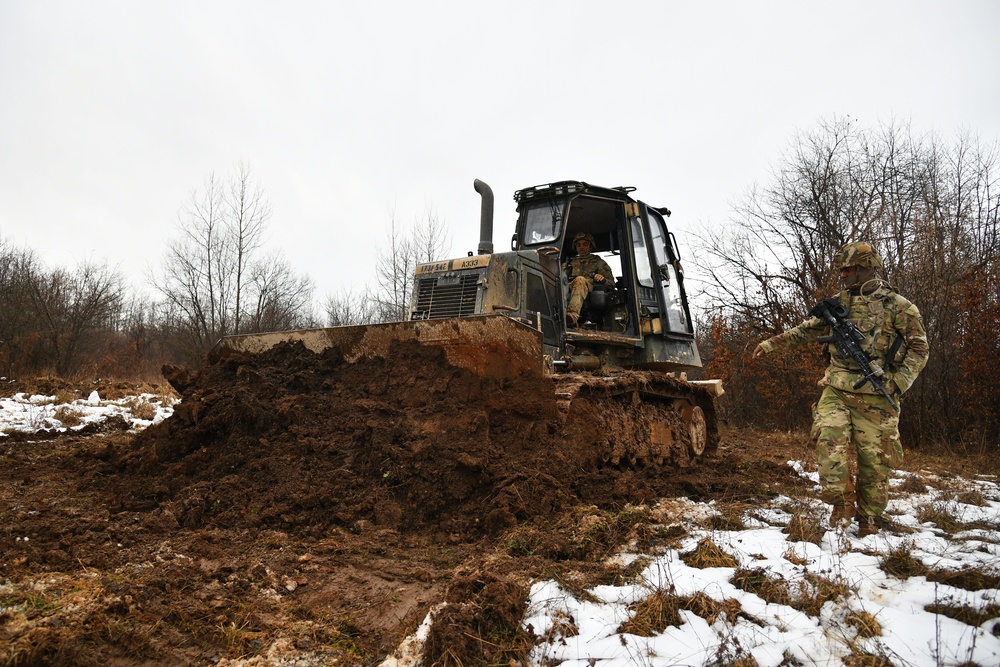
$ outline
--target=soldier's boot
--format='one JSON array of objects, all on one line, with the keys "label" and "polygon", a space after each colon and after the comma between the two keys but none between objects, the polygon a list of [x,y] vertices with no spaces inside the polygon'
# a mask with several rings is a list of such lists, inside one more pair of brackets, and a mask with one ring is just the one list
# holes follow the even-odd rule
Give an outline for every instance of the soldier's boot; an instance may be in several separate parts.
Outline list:
[{"label": "soldier's boot", "polygon": [[881,515],[873,516],[866,516],[858,511],[857,517],[859,522],[858,537],[861,538],[876,534],[883,529],[889,530],[893,529],[893,522]]},{"label": "soldier's boot", "polygon": [[830,516],[829,523],[831,528],[844,527],[849,527],[855,517],[855,509],[854,505],[846,505],[834,505]]},{"label": "soldier's boot", "polygon": [[859,539],[867,536],[877,534],[879,529],[878,525],[875,522],[875,517],[871,516],[859,515],[858,518],[859,522],[858,535]]},{"label": "soldier's boot", "polygon": [[566,312],[566,322],[568,326],[573,327],[577,327],[579,319],[579,312]]}]

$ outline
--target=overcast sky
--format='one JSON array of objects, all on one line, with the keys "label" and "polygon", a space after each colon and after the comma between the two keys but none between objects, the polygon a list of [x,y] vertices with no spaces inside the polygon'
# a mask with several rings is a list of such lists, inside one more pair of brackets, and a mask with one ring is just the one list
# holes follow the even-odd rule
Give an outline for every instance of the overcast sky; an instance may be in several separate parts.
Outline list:
[{"label": "overcast sky", "polygon": [[145,271],[158,268],[183,205],[210,173],[228,177],[241,160],[251,165],[273,206],[270,243],[316,281],[318,297],[373,281],[374,250],[383,240],[391,211],[406,225],[432,210],[450,227],[455,257],[477,248],[480,199],[471,185],[476,177],[490,183],[496,195],[495,244],[505,250],[514,224],[514,189],[561,180],[636,186],[638,199],[673,209],[672,225],[686,251],[685,231],[726,222],[730,206],[755,182],[761,182],[796,133],[813,129],[824,119],[848,115],[866,127],[895,119],[950,137],[963,128],[991,141],[1000,136],[1000,2],[993,0],[818,2],[592,2],[336,2],[0,0],[0,237],[33,248],[49,266],[69,266],[86,259],[107,260],[141,285]]}]

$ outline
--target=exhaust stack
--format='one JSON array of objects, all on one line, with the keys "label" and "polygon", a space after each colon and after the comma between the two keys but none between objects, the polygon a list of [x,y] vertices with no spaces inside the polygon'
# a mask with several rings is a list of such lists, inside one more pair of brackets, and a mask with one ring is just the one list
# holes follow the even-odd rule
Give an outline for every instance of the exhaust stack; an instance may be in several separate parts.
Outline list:
[{"label": "exhaust stack", "polygon": [[492,240],[493,228],[494,202],[494,196],[492,190],[489,185],[479,179],[475,179],[474,184],[475,190],[480,194],[482,199],[481,208],[481,225],[480,240],[478,248],[478,254],[483,255],[493,254],[493,244]]}]

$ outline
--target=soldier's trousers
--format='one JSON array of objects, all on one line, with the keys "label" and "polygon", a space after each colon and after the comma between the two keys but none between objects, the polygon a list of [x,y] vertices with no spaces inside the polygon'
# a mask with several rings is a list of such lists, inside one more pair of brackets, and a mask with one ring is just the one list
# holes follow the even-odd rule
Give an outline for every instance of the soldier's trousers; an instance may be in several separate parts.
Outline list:
[{"label": "soldier's trousers", "polygon": [[[903,455],[898,432],[898,413],[883,396],[842,391],[827,385],[814,409],[812,435],[816,439],[819,474],[823,488],[822,497],[825,502],[835,505],[856,505],[860,514],[867,516],[879,516],[884,512],[888,501],[888,480],[891,466],[901,465]],[[848,459],[849,449],[854,446],[857,458],[857,481],[852,480]]]},{"label": "soldier's trousers", "polygon": [[594,285],[593,279],[583,276],[577,276],[569,283],[568,288],[569,294],[567,302],[567,313],[579,316],[581,309],[586,298],[593,289]]}]

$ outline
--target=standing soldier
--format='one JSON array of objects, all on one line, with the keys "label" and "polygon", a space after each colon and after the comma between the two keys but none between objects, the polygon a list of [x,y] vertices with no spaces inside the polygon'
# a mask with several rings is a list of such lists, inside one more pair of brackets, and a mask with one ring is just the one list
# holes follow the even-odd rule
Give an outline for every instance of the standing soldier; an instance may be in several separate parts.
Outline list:
[{"label": "standing soldier", "polygon": [[[870,383],[856,389],[863,376],[856,361],[840,354],[832,341],[828,347],[830,362],[820,385],[823,389],[820,399],[813,409],[812,437],[816,439],[818,466],[823,489],[822,499],[833,506],[830,525],[849,526],[856,514],[859,521],[859,538],[876,533],[881,526],[887,525],[882,516],[888,501],[888,481],[890,466],[901,464],[903,455],[898,432],[899,410]],[[841,292],[838,300],[848,309],[848,317],[864,335],[863,351],[884,370],[883,383],[898,405],[899,398],[911,385],[927,362],[928,344],[918,309],[877,275],[885,269],[881,258],[870,243],[857,242],[844,245],[835,258],[835,268],[840,271]],[[830,332],[830,327],[817,317],[812,317],[792,329],[761,342],[754,351],[753,357],[803,346]],[[851,478],[848,461],[848,445],[854,445],[858,462],[856,484]]]},{"label": "standing soldier", "polygon": [[602,283],[612,277],[612,272],[609,266],[601,257],[591,254],[596,248],[594,237],[588,233],[580,232],[574,236],[574,245],[577,255],[564,264],[563,268],[569,280],[569,294],[566,311],[566,319],[569,326],[577,326],[580,314],[584,301],[594,287],[595,283]]}]

